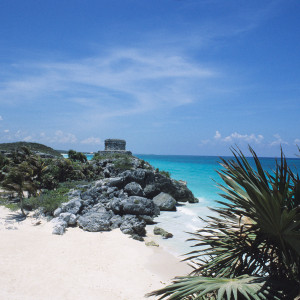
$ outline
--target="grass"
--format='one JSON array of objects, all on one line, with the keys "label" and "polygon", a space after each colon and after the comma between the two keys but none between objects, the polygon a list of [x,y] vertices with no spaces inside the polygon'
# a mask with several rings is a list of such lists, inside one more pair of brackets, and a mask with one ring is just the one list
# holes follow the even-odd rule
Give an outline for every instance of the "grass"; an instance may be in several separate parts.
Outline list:
[{"label": "grass", "polygon": [[52,215],[55,210],[63,203],[68,201],[68,197],[67,194],[71,189],[75,188],[82,191],[86,191],[86,188],[76,186],[81,185],[85,185],[89,183],[86,181],[70,181],[68,182],[60,183],[57,189],[53,190],[45,190],[39,195],[35,197],[31,197],[24,200],[24,207],[27,209],[32,210],[36,209],[41,208],[45,214]]},{"label": "grass", "polygon": [[114,161],[113,162],[114,165],[116,169],[123,170],[127,170],[132,169],[132,163],[129,157],[128,156],[124,156],[124,157],[119,158]]},{"label": "grass", "polygon": [[66,194],[68,193],[69,189],[62,187],[60,187],[55,190],[48,191],[48,190],[37,196],[24,199],[24,206],[26,209],[33,210],[40,208],[41,208],[44,213],[52,215],[56,208],[58,208],[63,202],[67,202],[68,198]]},{"label": "grass", "polygon": [[157,168],[156,171],[157,172],[164,176],[168,178],[171,178],[171,173],[167,171],[159,170],[159,168]]},{"label": "grass", "polygon": [[92,160],[96,160],[113,159],[118,159],[127,158],[131,157],[131,155],[122,153],[108,153],[103,155],[98,153],[96,153],[92,159]]},{"label": "grass", "polygon": [[17,203],[12,203],[7,200],[9,199],[1,198],[0,199],[0,206],[3,206],[13,211],[16,211],[21,208],[19,206]]}]

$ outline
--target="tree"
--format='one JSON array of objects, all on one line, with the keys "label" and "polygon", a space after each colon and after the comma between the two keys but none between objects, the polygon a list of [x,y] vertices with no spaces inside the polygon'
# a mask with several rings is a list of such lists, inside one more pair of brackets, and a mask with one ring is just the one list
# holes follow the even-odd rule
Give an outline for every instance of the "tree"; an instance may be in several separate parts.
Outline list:
[{"label": "tree", "polygon": [[35,194],[36,190],[36,188],[31,180],[28,180],[28,179],[25,172],[21,169],[17,167],[15,167],[10,169],[10,170],[6,175],[2,183],[1,184],[3,188],[9,191],[16,192],[20,201],[20,208],[23,215],[26,216],[23,205],[24,191],[28,191],[30,193]]},{"label": "tree", "polygon": [[83,163],[87,162],[87,158],[83,153],[74,151],[75,150],[69,150],[68,153],[68,158],[73,161],[78,161],[82,163]]},{"label": "tree", "polygon": [[160,299],[204,299],[294,299],[300,292],[300,184],[299,175],[294,173],[288,166],[283,153],[273,172],[264,171],[258,158],[254,151],[250,148],[256,168],[252,168],[248,161],[240,150],[233,149],[234,160],[227,161],[223,159],[221,163],[224,169],[218,172],[224,183],[218,185],[223,192],[221,196],[227,201],[217,201],[222,206],[213,210],[218,216],[212,216],[205,220],[208,225],[192,234],[195,250],[187,254],[187,259],[194,267],[194,271],[188,276],[175,278],[172,284],[160,290],[152,292],[147,296],[160,295]]}]

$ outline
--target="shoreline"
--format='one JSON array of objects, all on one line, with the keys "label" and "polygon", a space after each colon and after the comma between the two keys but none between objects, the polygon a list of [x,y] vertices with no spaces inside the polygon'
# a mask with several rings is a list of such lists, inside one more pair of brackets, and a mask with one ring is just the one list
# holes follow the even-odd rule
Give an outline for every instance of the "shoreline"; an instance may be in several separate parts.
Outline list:
[{"label": "shoreline", "polygon": [[0,251],[0,265],[2,276],[0,283],[0,298],[8,300],[57,299],[92,299],[110,299],[139,300],[144,299],[145,294],[165,286],[176,276],[185,275],[191,271],[191,267],[161,247],[150,247],[141,242],[132,239],[125,235],[118,229],[108,232],[86,232],[77,227],[73,228],[68,228],[66,233],[62,236],[52,235],[52,224],[42,219],[38,221],[30,216],[24,221],[18,222],[14,219],[19,213],[0,206],[0,234],[1,238]]}]

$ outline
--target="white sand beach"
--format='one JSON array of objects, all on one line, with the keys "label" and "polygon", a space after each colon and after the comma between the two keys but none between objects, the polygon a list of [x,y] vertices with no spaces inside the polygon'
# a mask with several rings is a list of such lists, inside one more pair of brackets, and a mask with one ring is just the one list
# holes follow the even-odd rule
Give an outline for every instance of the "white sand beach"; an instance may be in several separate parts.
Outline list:
[{"label": "white sand beach", "polygon": [[162,287],[169,283],[173,277],[186,274],[190,271],[189,267],[170,254],[157,247],[148,247],[142,242],[136,241],[121,233],[119,229],[110,232],[96,233],[85,232],[78,228],[68,228],[66,233],[62,236],[52,235],[52,224],[43,220],[36,226],[37,219],[29,216],[26,220],[18,222],[15,218],[18,214],[0,206],[0,299],[11,300],[33,300],[68,299],[77,300],[81,299],[88,300],[114,299],[123,300],[139,300],[144,299],[144,295],[149,292]]}]

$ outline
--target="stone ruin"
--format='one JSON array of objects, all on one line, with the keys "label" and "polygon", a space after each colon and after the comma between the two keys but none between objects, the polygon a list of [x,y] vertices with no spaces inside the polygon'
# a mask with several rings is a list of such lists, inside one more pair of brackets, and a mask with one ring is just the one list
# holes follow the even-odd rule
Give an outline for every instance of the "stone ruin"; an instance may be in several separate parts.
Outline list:
[{"label": "stone ruin", "polygon": [[126,141],[121,139],[106,139],[105,142],[105,149],[106,150],[102,151],[97,152],[101,155],[104,155],[117,153],[124,154],[132,155],[131,151],[126,151]]}]

